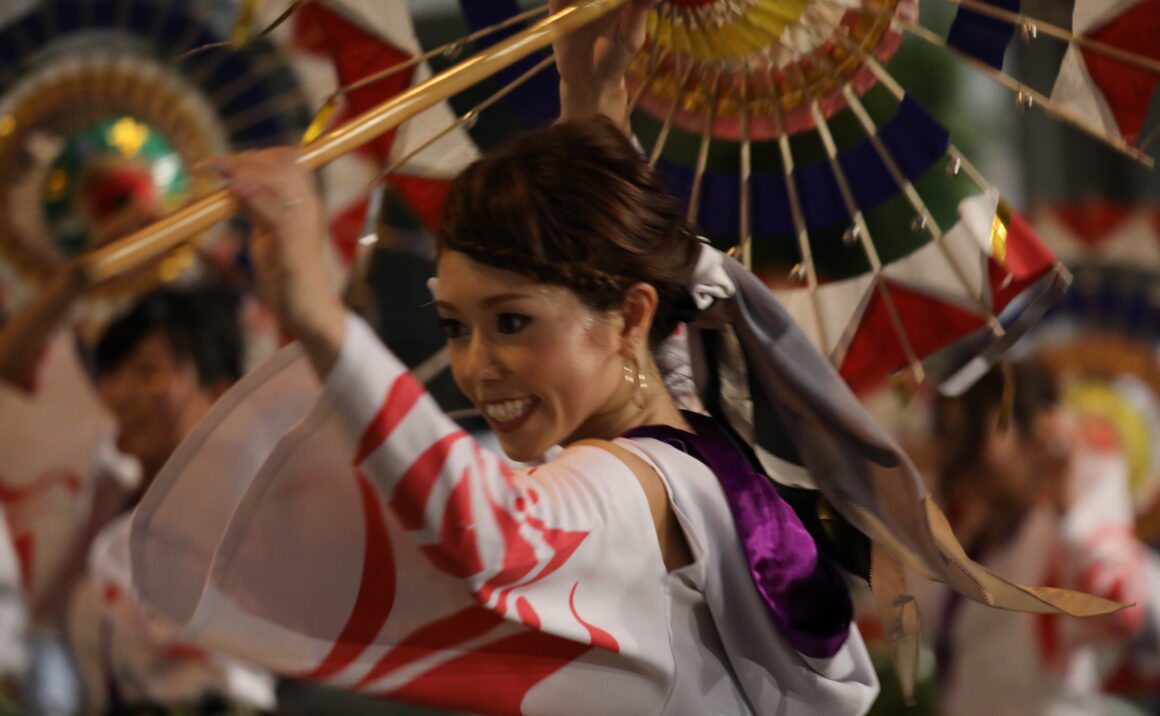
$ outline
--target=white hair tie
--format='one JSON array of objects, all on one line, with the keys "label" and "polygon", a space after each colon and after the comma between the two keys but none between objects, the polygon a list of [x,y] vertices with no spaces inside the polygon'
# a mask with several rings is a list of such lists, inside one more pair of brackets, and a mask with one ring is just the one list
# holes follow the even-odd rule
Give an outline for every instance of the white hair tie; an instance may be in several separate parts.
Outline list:
[{"label": "white hair tie", "polygon": [[697,263],[691,279],[690,294],[698,310],[704,311],[717,300],[730,298],[736,294],[736,286],[723,267],[724,254],[712,246],[707,240],[702,238]]}]

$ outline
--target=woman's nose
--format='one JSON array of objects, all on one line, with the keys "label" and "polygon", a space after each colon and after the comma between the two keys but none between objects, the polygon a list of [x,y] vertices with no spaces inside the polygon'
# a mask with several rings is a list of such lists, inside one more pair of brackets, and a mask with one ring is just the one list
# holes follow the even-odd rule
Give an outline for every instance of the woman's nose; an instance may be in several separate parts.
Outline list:
[{"label": "woman's nose", "polygon": [[478,380],[484,381],[497,379],[503,376],[503,366],[495,346],[486,336],[482,336],[480,332],[475,332],[472,337],[469,347],[468,362],[470,373]]}]

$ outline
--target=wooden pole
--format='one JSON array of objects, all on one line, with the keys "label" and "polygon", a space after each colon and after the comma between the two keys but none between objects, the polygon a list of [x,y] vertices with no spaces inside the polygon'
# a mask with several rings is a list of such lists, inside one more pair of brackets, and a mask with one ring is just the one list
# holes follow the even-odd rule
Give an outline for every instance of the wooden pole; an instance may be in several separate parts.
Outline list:
[{"label": "wooden pole", "polygon": [[[305,147],[298,160],[301,166],[315,170],[383,134],[422,112],[541,49],[571,32],[626,4],[630,0],[588,0],[551,15],[523,31],[469,58],[324,135]],[[239,211],[240,206],[224,188],[201,198],[182,209],[139,231],[88,254],[80,260],[88,284],[96,284],[129,270],[169,250]]]}]

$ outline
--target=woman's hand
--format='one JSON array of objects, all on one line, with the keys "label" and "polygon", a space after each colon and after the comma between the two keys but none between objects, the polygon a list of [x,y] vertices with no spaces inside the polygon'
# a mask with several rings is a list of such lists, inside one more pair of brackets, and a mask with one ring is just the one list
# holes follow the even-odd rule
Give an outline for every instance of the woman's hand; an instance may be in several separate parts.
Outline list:
[{"label": "woman's hand", "polygon": [[296,164],[297,150],[287,147],[239,154],[210,160],[199,166],[213,171],[230,182],[229,189],[248,211],[254,223],[252,249],[258,293],[283,330],[301,341],[319,376],[325,377],[340,353],[345,327],[345,310],[328,276],[322,249],[325,232],[321,207],[312,176]]},{"label": "woman's hand", "polygon": [[[629,0],[625,6],[554,43],[556,62],[561,78],[561,119],[573,119],[602,113],[628,131],[627,96],[624,75],[632,59],[642,47],[645,39],[645,22],[648,10],[658,0]],[[550,0],[549,8],[554,13],[574,4],[575,0]]]}]

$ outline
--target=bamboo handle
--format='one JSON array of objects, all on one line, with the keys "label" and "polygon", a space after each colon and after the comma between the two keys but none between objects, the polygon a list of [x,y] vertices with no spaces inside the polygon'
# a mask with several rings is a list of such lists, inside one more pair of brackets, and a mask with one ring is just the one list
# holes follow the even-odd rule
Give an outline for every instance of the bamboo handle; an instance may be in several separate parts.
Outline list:
[{"label": "bamboo handle", "polygon": [[[626,4],[630,0],[588,0],[552,15],[521,32],[469,58],[320,137],[305,148],[297,161],[301,166],[315,170],[394,128],[425,110],[524,58],[569,33]],[[214,192],[149,226],[84,256],[80,262],[87,282],[91,285],[110,279],[159,255],[239,211],[240,206],[227,189]]]}]

